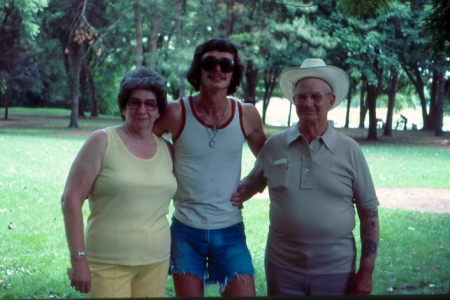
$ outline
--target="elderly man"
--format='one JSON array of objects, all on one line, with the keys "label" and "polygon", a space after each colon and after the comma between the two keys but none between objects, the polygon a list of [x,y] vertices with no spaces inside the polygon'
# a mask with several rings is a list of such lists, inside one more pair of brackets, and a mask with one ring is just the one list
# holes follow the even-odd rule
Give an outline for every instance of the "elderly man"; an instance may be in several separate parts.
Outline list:
[{"label": "elderly man", "polygon": [[[369,294],[372,290],[372,279],[379,240],[378,201],[370,173],[366,161],[360,148],[354,140],[334,130],[328,123],[327,114],[345,98],[349,88],[349,79],[344,71],[332,66],[328,66],[320,59],[306,59],[299,68],[289,68],[280,75],[279,83],[285,96],[295,104],[299,122],[289,129],[272,135],[261,150],[250,174],[242,180],[242,184],[231,199],[232,205],[239,206],[257,192],[262,192],[267,185],[269,189],[270,203],[270,224],[266,250],[266,275],[268,296],[332,295]],[[355,239],[352,232],[355,226],[355,207],[360,220],[361,254],[359,269],[355,275],[356,255]]]}]

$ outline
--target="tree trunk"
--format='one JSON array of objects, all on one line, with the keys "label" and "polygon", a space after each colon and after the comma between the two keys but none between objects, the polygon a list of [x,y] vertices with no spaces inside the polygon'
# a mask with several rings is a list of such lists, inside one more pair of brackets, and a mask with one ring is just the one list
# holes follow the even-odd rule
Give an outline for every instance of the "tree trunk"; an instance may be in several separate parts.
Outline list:
[{"label": "tree trunk", "polygon": [[65,14],[72,17],[71,21],[70,32],[60,38],[63,48],[63,56],[70,93],[71,109],[69,128],[78,128],[78,116],[79,104],[80,86],[81,56],[81,48],[83,41],[83,36],[80,34],[82,30],[81,18],[84,5],[86,0],[72,0],[70,10]]},{"label": "tree trunk", "polygon": [[352,89],[350,86],[349,93],[347,95],[347,105],[346,112],[345,123],[344,128],[349,128],[349,119],[351,104],[352,93]]},{"label": "tree trunk", "polygon": [[87,72],[86,59],[83,59],[81,63],[80,78],[80,85],[79,83],[80,89],[80,95],[79,100],[78,111],[79,117],[85,117],[85,113],[86,103],[86,90]]},{"label": "tree trunk", "polygon": [[10,93],[10,88],[8,87],[5,94],[5,107],[4,120],[8,120],[9,107]]},{"label": "tree trunk", "polygon": [[69,54],[68,53],[69,59],[70,68],[68,76],[70,92],[71,106],[71,112],[69,128],[79,128],[78,121],[78,116],[79,98],[80,88],[79,84],[80,80],[81,60],[80,55],[80,45],[76,42],[70,41]]},{"label": "tree trunk", "polygon": [[252,60],[247,60],[246,64],[245,75],[244,96],[244,102],[247,103],[252,103],[254,106],[256,103],[256,90],[258,78],[258,73],[259,73],[258,69],[254,69]]},{"label": "tree trunk", "polygon": [[[176,0],[175,3],[175,15],[176,13],[175,20],[175,25],[177,41],[177,44],[181,46],[181,22],[180,18],[182,13],[181,6],[181,0]],[[179,67],[178,66],[179,87],[179,97],[181,97],[185,96],[185,72]]]},{"label": "tree trunk", "polygon": [[264,71],[264,85],[265,89],[263,101],[262,114],[262,120],[263,124],[266,124],[266,112],[276,83],[279,75],[282,72],[277,68],[273,69],[267,70]]},{"label": "tree trunk", "polygon": [[360,109],[359,128],[365,128],[364,122],[365,124],[365,119],[368,107],[367,104],[368,102],[366,97],[367,97],[366,93],[367,89],[367,81],[365,77],[362,78],[362,79],[360,95]]},{"label": "tree trunk", "polygon": [[68,45],[62,41],[60,41],[62,48],[61,48],[63,56],[63,63],[67,77],[70,71],[70,65],[68,51],[66,51],[66,46]]},{"label": "tree trunk", "polygon": [[133,6],[134,10],[134,17],[136,32],[136,40],[137,44],[136,49],[136,66],[138,67],[142,66],[143,62],[143,50],[142,35],[142,31],[141,18],[140,11],[139,0],[135,0],[135,2]]},{"label": "tree trunk", "polygon": [[438,84],[438,90],[435,119],[435,136],[443,136],[444,134],[443,129],[442,131],[443,123],[444,109],[445,87],[445,80],[444,75],[445,74],[441,73],[437,76]]},{"label": "tree trunk", "polygon": [[90,90],[91,98],[91,113],[90,117],[98,117],[98,104],[96,90],[95,85],[92,74],[89,69],[89,66],[87,66],[87,73],[89,86]]},{"label": "tree trunk", "polygon": [[162,15],[160,10],[157,4],[155,4],[155,8],[154,19],[153,21],[151,34],[149,44],[149,55],[150,57],[149,62],[149,66],[152,70],[156,70],[157,63],[156,54],[157,50],[158,34],[159,34],[162,23]]},{"label": "tree trunk", "polygon": [[375,141],[378,140],[377,135],[377,130],[376,111],[377,89],[376,85],[370,84],[369,84],[367,88],[367,100],[368,104],[369,120],[369,127],[367,140]]},{"label": "tree trunk", "polygon": [[392,136],[392,129],[393,115],[395,104],[395,99],[397,90],[398,82],[398,73],[396,69],[392,68],[391,78],[390,85],[388,91],[388,105],[387,109],[386,120],[384,128],[383,136],[390,137]]},{"label": "tree trunk", "polygon": [[429,106],[429,112],[427,117],[429,121],[430,130],[435,130],[436,120],[437,103],[439,79],[440,75],[437,69],[433,69],[433,74],[430,92],[429,103],[428,108]]},{"label": "tree trunk", "polygon": [[227,38],[233,33],[234,21],[234,0],[227,0],[227,12],[226,29],[226,38]]},{"label": "tree trunk", "polygon": [[10,72],[10,77],[7,81],[5,97],[5,109],[4,120],[8,120],[9,109],[9,105],[11,96],[11,92],[12,84],[15,80],[16,65],[16,61],[13,49],[11,49],[11,51],[8,56],[9,56],[9,60],[8,65]]},{"label": "tree trunk", "polygon": [[290,105],[289,108],[288,121],[287,126],[290,127],[291,125],[291,116],[293,103],[290,101],[289,100]]},{"label": "tree trunk", "polygon": [[377,129],[376,106],[376,102],[379,95],[382,89],[382,77],[383,69],[379,67],[379,61],[378,56],[382,51],[376,46],[374,50],[377,56],[375,58],[373,64],[373,68],[375,72],[377,79],[377,87],[373,84],[369,83],[367,88],[368,98],[369,122],[369,126],[368,135],[367,139],[374,141],[378,140],[377,135]]},{"label": "tree trunk", "polygon": [[433,126],[430,122],[427,111],[427,105],[424,92],[424,83],[420,72],[417,66],[413,65],[402,65],[403,69],[413,84],[418,95],[420,100],[422,111],[423,126],[422,130],[431,130]]}]

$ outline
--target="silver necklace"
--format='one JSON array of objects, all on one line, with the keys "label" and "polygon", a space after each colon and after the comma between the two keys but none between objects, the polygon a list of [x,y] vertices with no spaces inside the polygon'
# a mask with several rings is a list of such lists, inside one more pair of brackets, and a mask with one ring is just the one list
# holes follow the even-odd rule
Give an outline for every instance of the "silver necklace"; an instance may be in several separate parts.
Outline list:
[{"label": "silver necklace", "polygon": [[[210,124],[210,123],[206,121],[206,118],[203,113],[203,110],[198,105],[198,109],[200,112],[204,126],[210,139],[209,143],[209,147],[215,147],[215,143],[214,139],[222,123],[222,121],[228,105],[228,99],[227,99],[225,108],[224,109],[218,121],[214,124]],[[211,133],[210,133],[209,129],[207,125],[212,126]]]}]

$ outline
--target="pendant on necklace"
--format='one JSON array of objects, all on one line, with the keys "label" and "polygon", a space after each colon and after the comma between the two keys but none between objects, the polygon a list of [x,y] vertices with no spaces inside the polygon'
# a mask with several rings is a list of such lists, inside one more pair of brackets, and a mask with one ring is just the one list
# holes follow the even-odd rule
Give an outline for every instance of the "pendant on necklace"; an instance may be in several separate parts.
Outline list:
[{"label": "pendant on necklace", "polygon": [[215,141],[211,140],[209,143],[209,147],[215,147]]}]

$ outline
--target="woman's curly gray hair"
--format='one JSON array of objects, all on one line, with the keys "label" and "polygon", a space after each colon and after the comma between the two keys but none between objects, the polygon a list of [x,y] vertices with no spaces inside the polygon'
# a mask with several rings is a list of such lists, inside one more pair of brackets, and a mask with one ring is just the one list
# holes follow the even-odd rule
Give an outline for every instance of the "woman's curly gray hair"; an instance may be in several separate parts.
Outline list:
[{"label": "woman's curly gray hair", "polygon": [[133,70],[127,73],[124,77],[121,82],[119,91],[117,101],[121,114],[122,119],[124,122],[125,118],[122,113],[125,109],[129,99],[131,92],[136,89],[140,89],[149,90],[153,92],[156,96],[159,113],[161,116],[164,112],[167,104],[167,92],[166,88],[165,83],[158,73],[154,71],[147,67],[138,67]]}]

